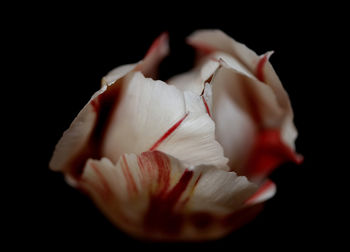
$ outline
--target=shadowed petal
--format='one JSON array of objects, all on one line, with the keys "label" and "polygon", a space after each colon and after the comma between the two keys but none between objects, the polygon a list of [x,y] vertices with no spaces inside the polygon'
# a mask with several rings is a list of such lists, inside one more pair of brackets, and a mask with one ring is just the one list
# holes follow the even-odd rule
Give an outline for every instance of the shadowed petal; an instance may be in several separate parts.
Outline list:
[{"label": "shadowed petal", "polygon": [[111,118],[104,140],[103,151],[103,156],[110,158],[113,162],[117,161],[122,153],[134,153],[138,154],[146,150],[159,150],[174,156],[187,164],[191,166],[201,164],[213,164],[226,169],[227,159],[223,156],[223,152],[222,148],[215,139],[215,127],[214,123],[208,115],[206,109],[200,96],[192,95],[185,95],[175,87],[160,81],[155,81],[149,78],[145,78],[141,73],[133,73],[126,78],[123,84],[123,89],[122,98],[117,108]]},{"label": "shadowed petal", "polygon": [[247,160],[241,173],[248,177],[255,182],[259,182],[263,180],[277,167],[281,164],[287,162],[293,162],[299,164],[303,161],[303,157],[297,154],[288,146],[282,141],[280,131],[271,129],[273,130],[261,130],[257,135],[254,143]]},{"label": "shadowed petal", "polygon": [[71,158],[78,154],[88,143],[93,130],[96,123],[97,115],[93,106],[89,102],[77,116],[72,123],[69,129],[65,131],[62,137],[56,146],[54,153],[52,157],[49,165],[52,170],[59,171],[66,171],[69,169]]},{"label": "shadowed petal", "polygon": [[159,37],[155,39],[145,56],[143,60],[136,66],[135,71],[141,71],[145,76],[150,78],[157,79],[158,71],[158,67],[161,61],[168,55],[169,51],[169,37],[167,32],[163,32]]},{"label": "shadowed petal", "polygon": [[245,203],[248,206],[259,204],[266,201],[274,196],[276,192],[276,187],[275,183],[268,179],[262,183],[259,188]]},{"label": "shadowed petal", "polygon": [[[294,143],[297,133],[293,121],[293,113],[288,96],[269,61],[272,52],[259,56],[242,44],[237,42],[219,30],[202,30],[194,33],[188,38],[187,42],[196,48],[200,61],[210,58],[218,60],[221,66],[215,73],[211,81],[213,89],[213,118],[216,123],[216,133],[218,141],[222,144],[226,155],[229,159],[229,166],[240,174],[249,175],[258,172],[261,180],[263,174],[267,175],[279,164],[286,161],[300,162],[300,157],[294,151]],[[278,136],[279,142],[275,141],[274,148],[263,146],[259,140],[261,135],[273,130]],[[266,160],[255,168],[258,163],[253,160]],[[267,154],[267,149],[274,151]],[[283,150],[277,153],[276,149]]]},{"label": "shadowed petal", "polygon": [[[291,149],[295,150],[294,142],[297,136],[297,132],[293,123],[293,114],[288,95],[284,89],[278,77],[268,59],[272,54],[274,52],[269,52],[261,56],[258,55],[244,45],[236,41],[221,31],[217,30],[200,30],[189,36],[187,40],[190,45],[194,46],[203,57],[212,57],[223,60],[228,68],[232,69],[238,73],[249,77],[252,81],[257,80],[270,88],[276,97],[275,99],[278,105],[283,112],[283,119],[280,123],[282,124],[281,129],[281,135],[282,139]],[[250,97],[245,99],[251,99]]]},{"label": "shadowed petal", "polygon": [[105,126],[108,124],[108,116],[112,108],[118,103],[120,92],[120,87],[117,80],[115,85],[108,86],[104,86],[92,96],[90,100],[84,107],[73,121],[68,129],[64,133],[62,137],[57,144],[49,165],[52,170],[65,172],[68,178],[67,182],[74,186],[75,182],[74,180],[80,176],[88,158],[101,158],[100,149],[103,138]]},{"label": "shadowed petal", "polygon": [[75,184],[75,178],[79,176],[86,162],[87,158],[101,158],[101,152],[100,148],[104,133],[104,129],[108,124],[110,112],[116,107],[119,99],[120,88],[117,82],[129,73],[138,69],[149,75],[155,74],[159,63],[167,54],[169,49],[168,44],[168,36],[165,32],[157,38],[153,43],[143,61],[134,64],[124,65],[116,68],[109,72],[102,80],[102,86],[100,90],[96,92],[76,117],[57,144],[49,165],[52,170],[67,172],[67,182],[74,186]]},{"label": "shadowed petal", "polygon": [[255,192],[256,187],[244,177],[238,177],[235,173],[222,171],[212,166],[201,166],[189,168],[176,159],[157,151],[143,153],[138,156],[133,154],[123,155],[116,165],[104,157],[101,161],[89,160],[86,165],[82,178],[79,182],[80,188],[89,194],[96,203],[111,220],[125,231],[144,239],[169,240],[199,240],[216,238],[230,231],[234,224],[227,226],[226,219],[243,206],[245,201]]}]

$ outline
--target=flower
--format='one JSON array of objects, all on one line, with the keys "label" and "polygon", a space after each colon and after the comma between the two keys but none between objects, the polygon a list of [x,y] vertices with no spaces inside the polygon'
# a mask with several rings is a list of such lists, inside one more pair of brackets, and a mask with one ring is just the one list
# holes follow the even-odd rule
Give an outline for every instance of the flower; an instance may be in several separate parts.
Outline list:
[{"label": "flower", "polygon": [[294,143],[297,133],[293,123],[293,113],[288,96],[268,60],[272,52],[259,56],[242,44],[238,43],[219,30],[201,30],[192,34],[186,41],[196,49],[197,57],[195,67],[190,71],[171,78],[167,83],[156,79],[158,63],[169,53],[168,36],[165,32],[154,42],[143,60],[137,63],[118,67],[102,79],[102,86],[80,112],[57,144],[50,165],[51,170],[63,172],[69,184],[87,193],[110,220],[124,231],[140,239],[163,240],[203,240],[220,238],[250,220],[262,209],[263,202],[275,195],[276,185],[266,176],[281,163],[289,161],[300,163],[303,157],[295,153]]}]

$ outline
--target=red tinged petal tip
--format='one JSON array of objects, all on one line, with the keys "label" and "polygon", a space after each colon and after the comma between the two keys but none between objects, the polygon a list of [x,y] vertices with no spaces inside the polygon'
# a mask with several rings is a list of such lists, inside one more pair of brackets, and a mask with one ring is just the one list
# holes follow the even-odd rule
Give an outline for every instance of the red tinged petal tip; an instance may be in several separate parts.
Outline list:
[{"label": "red tinged petal tip", "polygon": [[251,205],[259,203],[264,201],[270,198],[275,194],[276,190],[276,186],[272,181],[268,179],[262,184],[253,196],[248,199],[245,203],[245,205]]},{"label": "red tinged petal tip", "polygon": [[168,42],[169,36],[168,32],[164,32],[155,39],[150,47],[147,52],[145,56],[146,57],[150,55],[155,51],[162,45]]},{"label": "red tinged petal tip", "polygon": [[301,156],[296,154],[292,149],[282,142],[279,130],[275,130],[264,130],[258,134],[249,159],[244,170],[244,174],[243,175],[247,176],[253,180],[260,180],[266,177],[270,173],[279,165],[285,162],[291,161],[299,164],[304,160]]},{"label": "red tinged petal tip", "polygon": [[198,50],[198,52],[199,52],[205,55],[208,55],[216,51],[217,50],[213,47],[209,46],[205,44],[203,44],[196,42],[192,42],[191,40],[187,40],[187,44]]},{"label": "red tinged petal tip", "polygon": [[91,99],[90,103],[93,108],[93,110],[96,112],[94,113],[98,113],[99,109],[99,102],[97,98],[96,98],[92,100]]},{"label": "red tinged petal tip", "polygon": [[257,79],[261,81],[262,82],[266,81],[265,80],[264,72],[264,68],[271,55],[273,54],[273,50],[272,52],[269,52],[262,56],[258,62],[256,69],[256,75]]}]

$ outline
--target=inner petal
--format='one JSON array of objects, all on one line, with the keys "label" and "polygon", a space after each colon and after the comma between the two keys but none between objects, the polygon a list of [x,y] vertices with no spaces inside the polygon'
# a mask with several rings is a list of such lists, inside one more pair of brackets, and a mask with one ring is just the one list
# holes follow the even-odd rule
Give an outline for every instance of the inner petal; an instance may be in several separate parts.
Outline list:
[{"label": "inner petal", "polygon": [[204,164],[213,164],[227,170],[227,160],[223,155],[223,150],[219,143],[215,140],[215,127],[214,123],[208,115],[200,95],[186,95],[181,91],[175,87],[160,81],[156,81],[144,77],[140,72],[131,74],[126,78],[122,84],[121,100],[113,110],[108,126],[105,132],[102,149],[102,154],[116,163],[122,153],[133,153],[138,154],[144,151],[151,150],[159,150],[178,158],[190,167],[195,165]]}]

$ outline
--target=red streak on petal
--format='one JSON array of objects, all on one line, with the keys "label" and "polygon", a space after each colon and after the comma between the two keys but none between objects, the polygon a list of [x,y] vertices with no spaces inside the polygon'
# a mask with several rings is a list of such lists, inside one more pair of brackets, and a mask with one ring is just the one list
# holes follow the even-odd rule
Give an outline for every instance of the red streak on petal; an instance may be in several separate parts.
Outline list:
[{"label": "red streak on petal", "polygon": [[280,130],[270,129],[268,130],[263,130],[259,133],[257,137],[251,153],[250,158],[247,163],[243,174],[251,178],[259,179],[263,179],[279,165],[282,163],[290,161],[300,164],[302,162],[302,158],[296,154],[295,154],[293,150],[281,141]]},{"label": "red streak on petal", "polygon": [[187,170],[185,170],[178,182],[172,189],[164,198],[163,201],[167,202],[169,207],[173,208],[178,200],[179,200],[182,194],[186,189],[190,181],[193,176],[193,171]]},{"label": "red streak on petal", "polygon": [[122,156],[122,161],[121,166],[124,176],[127,182],[127,186],[128,190],[130,193],[134,193],[138,192],[138,190],[136,184],[132,175],[130,171],[130,170],[129,166],[125,157],[125,155]]},{"label": "red streak on petal", "polygon": [[80,179],[83,173],[86,162],[89,158],[97,160],[102,158],[102,148],[105,135],[110,124],[111,116],[110,116],[115,110],[119,103],[122,86],[121,83],[116,85],[108,86],[106,90],[92,100],[89,103],[96,112],[96,116],[94,120],[94,125],[91,130],[89,136],[86,136],[86,142],[74,152],[76,153],[72,155],[66,166],[66,170],[69,174],[72,177],[76,180]]},{"label": "red streak on petal", "polygon": [[210,117],[211,117],[211,113],[210,112],[209,107],[203,95],[202,98],[202,99],[205,106],[207,112]]},{"label": "red streak on petal", "polygon": [[94,112],[98,113],[100,107],[99,96],[97,96],[97,97],[90,101],[90,103],[94,110]]},{"label": "red streak on petal", "polygon": [[166,192],[167,191],[170,184],[170,173],[171,169],[170,164],[170,160],[164,155],[159,152],[156,152],[154,156],[158,169],[158,183],[160,191],[160,194],[162,194]]},{"label": "red streak on petal", "polygon": [[275,186],[273,182],[272,181],[268,179],[267,181],[263,183],[255,193],[255,194],[250,197],[246,202],[245,204],[249,204],[248,205],[259,198],[261,196],[267,191],[273,187]]},{"label": "red streak on petal", "polygon": [[202,175],[201,173],[198,177],[190,190],[190,192],[189,192],[187,197],[181,202],[181,207],[185,206],[188,202],[192,196],[195,189]]},{"label": "red streak on petal", "polygon": [[138,164],[141,170],[142,177],[145,183],[150,182],[157,181],[157,189],[155,193],[158,195],[165,193],[168,189],[170,182],[170,172],[171,168],[170,165],[170,161],[168,157],[160,152],[156,151],[152,152],[146,152],[141,154],[138,158]]},{"label": "red streak on petal", "polygon": [[151,198],[149,208],[144,218],[144,225],[147,230],[156,230],[162,232],[173,234],[178,233],[180,230],[184,220],[182,215],[173,211],[180,198],[183,193],[186,189],[193,176],[193,172],[186,169],[177,183],[170,191],[165,194],[155,195]]},{"label": "red streak on petal", "polygon": [[196,42],[188,41],[187,43],[191,46],[198,50],[201,53],[207,55],[213,53],[213,52],[217,50],[216,49],[212,47],[205,44],[203,44]]},{"label": "red streak on petal", "polygon": [[164,41],[168,40],[168,32],[164,32],[155,39],[150,47],[147,52],[145,56],[146,57],[150,55],[157,50],[158,47],[162,45],[163,42],[164,44]]},{"label": "red streak on petal", "polygon": [[187,112],[183,118],[182,118],[177,122],[169,129],[168,130],[164,135],[159,138],[149,150],[152,151],[154,150],[167,138],[176,130],[185,119],[188,115],[188,113]]},{"label": "red streak on petal", "polygon": [[[92,161],[90,164],[90,165],[93,170],[97,176],[103,187],[103,189],[102,191],[98,190],[103,195],[101,196],[105,199],[107,199],[108,195],[111,195],[111,192],[108,184],[103,175],[98,168]],[[96,186],[95,190],[97,188]]]},{"label": "red streak on petal", "polygon": [[264,67],[269,57],[266,53],[262,58],[261,57],[257,65],[256,74],[257,79],[261,81],[262,82],[266,81],[265,80],[264,73]]}]

